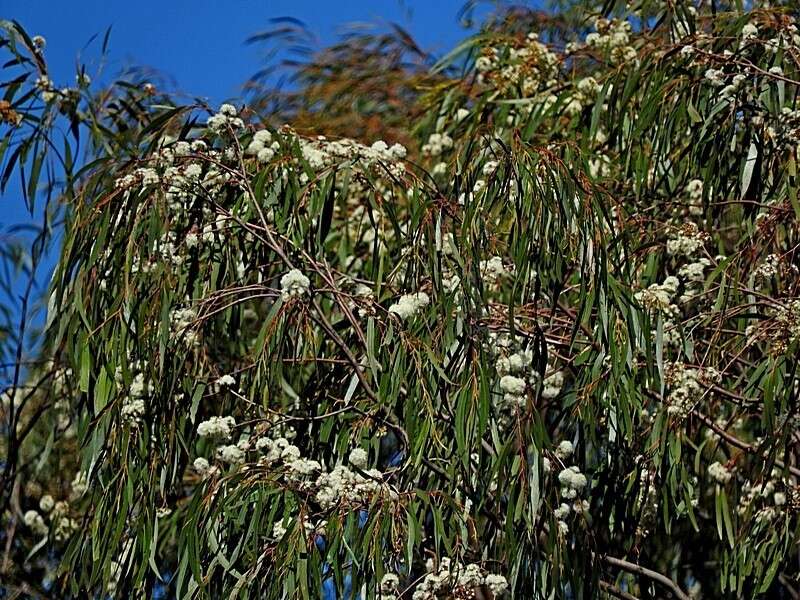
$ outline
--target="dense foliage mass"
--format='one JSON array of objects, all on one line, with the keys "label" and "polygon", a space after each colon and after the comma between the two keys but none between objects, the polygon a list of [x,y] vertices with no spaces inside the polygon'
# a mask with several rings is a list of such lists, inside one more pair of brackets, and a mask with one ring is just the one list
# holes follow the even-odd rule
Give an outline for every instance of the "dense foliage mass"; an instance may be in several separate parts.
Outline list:
[{"label": "dense foliage mass", "polygon": [[75,87],[59,89],[48,77],[43,41],[6,22],[2,41],[10,57],[0,114],[4,122],[2,183],[17,172],[31,195],[56,189],[65,223],[60,257],[48,294],[48,314],[41,361],[15,369],[3,396],[2,579],[5,592],[71,597],[336,598],[390,599],[798,597],[798,424],[800,321],[798,154],[800,139],[800,36],[790,10],[679,2],[569,7],[550,13],[513,9],[494,15],[479,32],[435,64],[401,34],[373,39],[355,37],[295,68],[297,87],[283,95],[258,94],[251,106],[180,106],[150,83],[134,81],[95,91],[83,69]]}]

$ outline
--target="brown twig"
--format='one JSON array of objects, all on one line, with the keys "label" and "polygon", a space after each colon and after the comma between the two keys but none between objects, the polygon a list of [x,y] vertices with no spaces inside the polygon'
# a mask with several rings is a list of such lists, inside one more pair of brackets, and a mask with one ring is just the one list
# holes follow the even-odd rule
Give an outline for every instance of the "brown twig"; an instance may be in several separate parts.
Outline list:
[{"label": "brown twig", "polygon": [[601,559],[610,565],[617,567],[633,574],[645,577],[661,584],[672,591],[675,596],[681,600],[691,600],[689,596],[681,590],[677,583],[665,575],[642,566],[623,559],[605,555]]}]

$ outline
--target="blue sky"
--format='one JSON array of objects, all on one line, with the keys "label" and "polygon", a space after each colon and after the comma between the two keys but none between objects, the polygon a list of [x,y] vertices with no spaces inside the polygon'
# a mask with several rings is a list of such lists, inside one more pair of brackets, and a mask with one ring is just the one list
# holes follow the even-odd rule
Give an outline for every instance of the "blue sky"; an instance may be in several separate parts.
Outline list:
[{"label": "blue sky", "polygon": [[[30,35],[43,35],[47,42],[45,53],[52,79],[57,86],[74,85],[77,62],[86,64],[88,73],[95,81],[110,82],[128,67],[143,66],[155,69],[172,81],[169,89],[187,94],[186,100],[196,97],[205,98],[212,106],[241,97],[243,83],[264,65],[264,48],[244,43],[250,35],[270,28],[270,19],[289,16],[301,20],[323,45],[333,42],[338,33],[354,23],[386,24],[396,23],[411,33],[425,50],[441,55],[457,44],[468,32],[458,23],[458,12],[467,0],[136,0],[0,0],[5,18],[19,21]],[[0,234],[11,226],[30,221],[18,188],[12,184],[0,200],[3,204],[0,214]],[[41,291],[47,285],[55,256],[50,255],[36,279]],[[100,60],[102,39],[109,26],[111,30],[105,63]]]},{"label": "blue sky", "polygon": [[[452,47],[465,33],[457,21],[457,13],[466,0],[138,0],[134,2],[115,0],[8,0],[4,17],[17,19],[32,35],[43,35],[47,40],[46,55],[56,83],[71,84],[74,80],[76,56],[80,53],[89,64],[89,74],[98,67],[97,57],[103,33],[111,25],[110,60],[103,70],[111,77],[128,65],[144,65],[156,68],[173,77],[179,90],[208,99],[214,102],[235,97],[240,93],[240,85],[262,65],[259,47],[245,45],[244,41],[250,35],[268,28],[270,18],[289,16],[301,19],[324,43],[334,41],[336,32],[349,23],[397,23],[412,33],[425,49],[441,53]],[[87,47],[88,43],[95,34],[99,38]]]}]

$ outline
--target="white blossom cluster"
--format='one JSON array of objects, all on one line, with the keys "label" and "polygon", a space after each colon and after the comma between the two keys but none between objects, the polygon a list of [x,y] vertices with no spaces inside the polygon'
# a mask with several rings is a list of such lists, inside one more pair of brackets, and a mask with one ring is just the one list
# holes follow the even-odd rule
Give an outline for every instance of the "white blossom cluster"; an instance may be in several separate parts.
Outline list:
[{"label": "white blossom cluster", "polygon": [[429,137],[427,142],[423,145],[421,150],[423,155],[437,157],[453,147],[453,139],[446,133],[432,133]]},{"label": "white blossom cluster", "polygon": [[200,340],[200,332],[192,327],[197,319],[197,312],[195,308],[189,307],[180,307],[173,309],[170,313],[170,334],[173,339],[180,337],[183,339],[187,346],[195,346],[199,344]]},{"label": "white blossom cluster", "polygon": [[28,527],[36,534],[42,536],[47,535],[49,528],[41,515],[35,510],[30,509],[23,515],[23,521],[27,527]]},{"label": "white blossom cluster", "polygon": [[775,276],[780,272],[781,262],[781,256],[774,254],[770,254],[759,264],[754,273],[754,280],[768,280]]},{"label": "white blossom cluster", "polygon": [[568,499],[574,499],[587,485],[588,481],[586,477],[577,466],[571,466],[562,470],[557,477],[561,486],[561,497]]},{"label": "white blossom cluster", "polygon": [[288,135],[295,139],[299,145],[303,158],[313,171],[320,171],[346,161],[350,161],[354,165],[366,172],[379,177],[386,177],[387,173],[393,177],[399,178],[405,174],[405,166],[402,161],[407,153],[406,148],[400,144],[389,146],[386,142],[379,140],[368,146],[347,138],[332,141],[323,136],[319,136],[313,139],[300,138],[287,130]]},{"label": "white blossom cluster", "polygon": [[[303,518],[301,523],[303,532],[305,536],[311,536],[315,534],[324,535],[327,522],[324,520],[314,523],[310,520]],[[286,534],[290,526],[298,520],[297,515],[292,517],[275,522],[273,528],[272,537],[277,540],[281,540]]]},{"label": "white blossom cluster", "polygon": [[693,179],[687,183],[685,190],[689,199],[689,205],[688,210],[690,215],[695,216],[702,216],[703,212],[703,206],[702,204],[704,188],[703,181],[700,179]]},{"label": "white blossom cluster", "polygon": [[292,269],[281,277],[280,282],[283,300],[288,300],[295,297],[299,297],[305,295],[308,291],[310,287],[310,279],[297,269]]},{"label": "white blossom cluster", "polygon": [[241,442],[237,444],[230,444],[218,446],[216,450],[216,455],[219,460],[232,465],[237,465],[245,462],[247,445],[245,443]]},{"label": "white blossom cluster", "polygon": [[[560,534],[565,535],[569,532],[569,525],[567,521],[571,514],[582,515],[588,512],[590,507],[589,501],[578,497],[589,482],[586,477],[577,466],[570,466],[561,470],[558,475],[558,480],[561,487],[560,494],[562,501],[558,507],[554,509],[553,513]],[[574,452],[574,445],[569,440],[562,440],[555,449],[554,453],[556,457],[562,464],[570,459]],[[551,461],[547,458],[543,458],[543,465],[545,474],[549,474],[552,468]]]},{"label": "white blossom cluster", "polygon": [[776,313],[775,319],[776,333],[772,339],[773,350],[778,353],[782,354],[788,351],[789,347],[795,345],[800,339],[800,298],[795,298],[780,306]]},{"label": "white blossom cluster", "polygon": [[613,63],[618,64],[637,60],[637,52],[630,44],[631,25],[627,20],[598,18],[594,23],[595,32],[589,33],[586,37],[585,42],[588,47],[597,49],[605,53]]},{"label": "white blossom cluster", "polygon": [[677,291],[680,284],[679,279],[673,276],[667,276],[662,284],[652,284],[645,289],[639,291],[634,294],[634,298],[644,307],[653,311],[662,313],[669,317],[676,316],[679,312],[677,305],[672,301]]},{"label": "white blossom cluster", "polygon": [[[306,488],[313,491],[314,497],[324,510],[333,509],[341,503],[358,505],[368,503],[375,494],[387,493],[390,498],[395,495],[384,482],[382,473],[376,469],[366,469],[368,458],[365,451],[359,448],[352,450],[349,456],[350,464],[358,470],[354,471],[345,465],[337,465],[331,471],[326,471],[319,462],[302,458],[298,449],[294,446],[286,446],[280,438],[275,445],[279,448],[284,445],[279,458],[287,465],[290,477]],[[275,446],[266,445],[268,452],[267,460],[276,455]],[[308,479],[319,473],[315,480]]]},{"label": "white blossom cluster", "polygon": [[484,48],[481,55],[476,59],[475,68],[478,73],[477,79],[479,83],[490,85],[499,91],[504,92],[520,90],[523,97],[530,97],[550,88],[554,87],[559,70],[559,56],[540,41],[537,33],[531,31],[523,41],[509,42],[508,46],[488,47]]},{"label": "white blossom cluster", "polygon": [[193,467],[195,471],[199,474],[204,477],[209,477],[213,475],[216,475],[219,471],[218,467],[210,465],[209,461],[202,457],[197,457],[193,462]]},{"label": "white blossom cluster", "polygon": [[227,440],[231,438],[233,428],[236,426],[236,420],[231,416],[220,417],[215,416],[200,423],[197,428],[197,432],[200,437],[207,437]]},{"label": "white blossom cluster", "polygon": [[[486,349],[496,354],[495,368],[499,378],[498,384],[503,396],[493,402],[498,414],[499,422],[504,426],[509,425],[515,412],[525,406],[527,393],[531,386],[536,386],[539,381],[539,373],[532,369],[533,354],[531,350],[521,349],[516,352],[506,353],[510,348],[511,342],[507,335],[492,333]],[[560,393],[564,383],[564,373],[549,366],[542,385],[541,397],[545,399],[555,398]]]},{"label": "white blossom cluster", "polygon": [[[271,427],[268,435],[257,435],[254,439],[244,436],[235,444],[222,444],[215,449],[216,460],[233,465],[249,465],[248,454],[252,449],[259,453],[254,462],[259,465],[271,467],[274,472],[284,476],[301,490],[311,494],[324,510],[330,510],[342,504],[357,505],[368,504],[375,495],[380,494],[390,499],[396,498],[396,494],[385,481],[382,471],[368,468],[369,458],[367,451],[361,448],[352,449],[347,459],[353,468],[340,464],[329,471],[318,461],[302,456],[300,449],[280,434],[284,433],[294,438],[295,432],[290,428]],[[232,417],[213,417],[198,426],[198,434],[202,437],[228,441],[236,424]],[[198,457],[193,464],[195,470],[204,477],[217,474],[220,470],[203,457]]]},{"label": "white blossom cluster", "polygon": [[728,483],[732,478],[733,474],[728,468],[720,463],[715,461],[708,466],[708,473],[711,478],[718,483],[723,485]]},{"label": "white blossom cluster", "polygon": [[[69,515],[70,508],[67,501],[56,501],[49,495],[43,495],[40,501],[39,507],[41,512],[31,509],[25,512],[23,516],[23,523],[35,534],[39,536],[46,536],[52,531],[53,538],[58,542],[63,542],[78,529],[79,523]],[[45,520],[41,513],[46,514],[49,525]]]},{"label": "white blossom cluster", "polygon": [[683,292],[677,300],[680,305],[686,305],[700,295],[705,278],[705,272],[712,266],[712,262],[703,256],[695,261],[682,265],[678,272],[678,276],[684,285]]},{"label": "white blossom cluster", "polygon": [[267,163],[272,160],[276,153],[280,148],[280,144],[277,140],[273,141],[272,135],[270,131],[264,129],[255,132],[252,140],[245,150],[248,155],[255,156],[260,163]]},{"label": "white blossom cluster", "polygon": [[489,259],[481,261],[479,267],[482,278],[489,284],[495,284],[504,276],[513,272],[513,268],[506,268],[501,257],[495,256]]},{"label": "white blossom cluster", "polygon": [[785,510],[787,502],[787,496],[781,474],[777,469],[773,469],[771,476],[758,483],[752,483],[749,479],[741,486],[741,492],[736,510],[740,517],[752,515],[757,525],[767,525],[778,517]]},{"label": "white blossom cluster", "polygon": [[704,257],[703,257],[696,261],[685,265],[680,268],[678,272],[678,277],[685,282],[702,282],[704,279],[704,271],[711,266],[711,261]]},{"label": "white blossom cluster", "polygon": [[719,382],[720,376],[716,370],[710,367],[691,367],[681,362],[672,362],[665,365],[665,382],[670,389],[666,398],[667,406],[667,413],[679,419],[687,417],[701,399],[709,390],[712,385]]},{"label": "white blossom cluster", "polygon": [[474,596],[475,591],[483,586],[487,587],[496,599],[508,591],[508,583],[503,575],[487,573],[478,565],[473,563],[464,565],[444,556],[436,565],[431,558],[426,564],[428,572],[424,578],[416,586],[412,596],[412,600],[436,600],[442,597],[468,598]]},{"label": "white blossom cluster", "polygon": [[[564,112],[569,116],[579,115],[583,111],[584,107],[593,103],[595,97],[600,89],[600,85],[594,77],[589,76],[581,79],[575,84],[575,88],[568,102],[564,107]],[[603,143],[604,134],[598,129],[598,137],[596,141]]]},{"label": "white blossom cluster", "polygon": [[393,573],[387,573],[382,578],[379,585],[377,600],[397,600],[400,592],[399,585],[400,587],[400,581],[398,576]]},{"label": "white blossom cluster", "polygon": [[423,292],[417,292],[415,293],[402,295],[397,302],[393,304],[389,307],[388,312],[395,315],[401,319],[405,320],[409,319],[417,314],[426,307],[430,303],[430,299],[427,293]]},{"label": "white blossom cluster", "polygon": [[679,228],[671,238],[667,240],[666,248],[669,255],[674,256],[683,256],[689,258],[693,258],[699,250],[702,250],[707,239],[708,235],[700,231],[696,224],[689,222]]},{"label": "white blossom cluster", "polygon": [[[658,515],[659,499],[659,494],[656,482],[656,473],[643,465],[639,471],[639,478],[637,495],[635,503],[636,512],[640,515],[639,523],[637,527],[637,535],[640,537],[646,536],[649,532],[648,528],[651,527]],[[643,457],[639,456],[637,462],[640,462]]]},{"label": "white blossom cluster", "polygon": [[123,423],[134,428],[140,425],[145,412],[145,399],[151,396],[155,389],[153,384],[143,371],[143,364],[139,361],[132,361],[130,369],[133,375],[130,385],[125,384],[122,367],[117,367],[114,375],[116,387],[122,394],[121,416]]},{"label": "white blossom cluster", "polygon": [[218,112],[210,117],[208,119],[206,124],[209,129],[215,132],[220,132],[225,131],[229,128],[236,130],[244,128],[244,122],[238,115],[237,109],[232,104],[222,104]]},{"label": "white blossom cluster", "polygon": [[704,77],[711,85],[716,87],[720,87],[724,85],[724,79],[725,75],[724,71],[719,69],[709,68],[704,72]]}]

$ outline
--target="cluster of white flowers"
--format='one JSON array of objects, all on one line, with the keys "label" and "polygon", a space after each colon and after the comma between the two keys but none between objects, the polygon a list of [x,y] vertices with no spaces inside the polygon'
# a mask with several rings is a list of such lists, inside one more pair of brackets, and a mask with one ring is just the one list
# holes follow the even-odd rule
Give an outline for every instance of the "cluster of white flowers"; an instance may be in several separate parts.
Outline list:
[{"label": "cluster of white flowers", "polygon": [[193,467],[197,473],[204,477],[208,477],[215,474],[219,472],[219,469],[215,466],[211,466],[207,459],[201,457],[197,457],[193,462]]},{"label": "cluster of white flowers", "polygon": [[377,596],[377,600],[397,600],[400,591],[399,589],[400,581],[398,576],[392,573],[388,573],[383,576],[379,585],[379,592]]},{"label": "cluster of white flowers", "polygon": [[[563,500],[572,500],[572,505],[562,501],[558,508],[553,511],[559,532],[565,536],[569,531],[568,518],[571,514],[580,515],[587,513],[590,507],[589,501],[578,497],[582,490],[587,486],[588,482],[586,477],[577,466],[570,466],[559,471],[558,480],[561,487],[560,494]],[[554,454],[562,463],[570,458],[574,452],[574,445],[569,440],[562,440],[555,449]],[[551,463],[549,459],[543,458],[544,474],[549,474],[551,470]]]},{"label": "cluster of white flowers", "polygon": [[365,504],[374,496],[384,491],[388,491],[391,498],[394,494],[383,481],[383,474],[377,469],[365,470],[363,475],[350,469],[343,465],[337,465],[333,470],[321,474],[315,482],[316,490],[316,499],[324,509],[330,509],[343,502],[350,504]]},{"label": "cluster of white flowers", "polygon": [[[149,397],[154,391],[154,387],[152,383],[143,372],[139,371],[134,376],[123,400],[121,411],[121,417],[126,424],[132,427],[136,427],[140,425],[145,412],[145,398]],[[118,368],[115,374],[115,378],[118,388],[123,388],[124,384],[121,368]],[[131,366],[136,370],[143,368],[141,363],[137,361]]]},{"label": "cluster of white flowers", "polygon": [[[641,537],[647,535],[649,529],[654,523],[658,515],[659,499],[659,489],[656,484],[656,472],[649,469],[644,465],[638,471],[638,489],[635,503],[636,513],[641,515],[637,529],[637,535]],[[644,459],[643,455],[638,455],[636,461],[640,465]],[[635,470],[631,476],[636,477],[637,473]],[[693,499],[693,503],[696,504],[696,499]]]},{"label": "cluster of white flowers", "polygon": [[618,64],[637,60],[637,52],[630,44],[631,24],[625,20],[598,18],[594,24],[595,31],[587,35],[585,41],[588,47],[597,49],[607,54],[612,62]]},{"label": "cluster of white flowers", "polygon": [[197,432],[200,437],[208,437],[220,439],[230,439],[232,433],[232,429],[236,426],[236,420],[231,416],[220,417],[215,416],[198,424]]},{"label": "cluster of white flowers", "polygon": [[[297,136],[287,128],[286,135],[299,145],[303,158],[312,170],[320,171],[346,161],[350,162],[357,172],[365,171],[378,178],[375,184],[379,190],[388,173],[391,177],[400,178],[405,172],[405,166],[402,161],[408,152],[400,143],[389,146],[381,139],[368,146],[347,138],[332,141],[323,136],[319,136],[313,139],[307,139]],[[367,191],[369,187],[359,187],[360,178],[356,177],[349,184],[348,195],[358,197],[360,191]],[[301,176],[301,182],[307,182],[304,172]]]},{"label": "cluster of white flowers", "polygon": [[35,510],[28,510],[23,517],[23,521],[27,527],[28,527],[37,535],[43,536],[48,534],[49,529],[42,516]]},{"label": "cluster of white flowers", "polygon": [[720,92],[720,96],[723,98],[731,98],[737,95],[739,91],[746,88],[745,83],[747,79],[744,74],[739,73],[733,76],[730,84],[724,86]]},{"label": "cluster of white flowers", "polygon": [[307,293],[310,287],[310,279],[297,269],[292,269],[281,277],[280,283],[282,292],[282,296],[285,301],[295,297],[299,297]]},{"label": "cluster of white flowers", "polygon": [[216,448],[216,457],[223,462],[235,465],[244,463],[246,450],[240,444],[222,445]]},{"label": "cluster of white flowers", "polygon": [[45,102],[49,102],[56,98],[57,94],[58,94],[54,87],[53,82],[45,75],[40,75],[35,82],[35,86],[40,93],[43,101]]},{"label": "cluster of white flowers", "polygon": [[720,375],[715,369],[708,367],[693,368],[679,362],[670,362],[665,367],[665,381],[669,389],[667,400],[667,413],[672,416],[681,419],[689,415],[695,406],[709,389],[711,385],[719,381]]},{"label": "cluster of white flowers", "polygon": [[453,147],[453,139],[446,133],[434,133],[429,136],[427,143],[422,146],[422,153],[426,156],[439,156],[445,151]]},{"label": "cluster of white flowers", "polygon": [[500,278],[509,273],[513,273],[513,268],[507,269],[504,264],[502,258],[498,256],[495,256],[489,259],[481,261],[479,267],[482,278],[489,284],[496,284]]},{"label": "cluster of white flowers", "polygon": [[264,129],[255,132],[252,140],[245,150],[248,155],[255,156],[260,163],[267,163],[274,157],[276,152],[280,149],[280,144],[277,140],[273,141],[272,135],[270,131]]},{"label": "cluster of white flowers", "polygon": [[559,443],[555,451],[556,457],[563,461],[571,457],[574,452],[574,447],[572,443],[568,440],[564,440]]},{"label": "cluster of white flowers", "polygon": [[[584,107],[592,102],[600,88],[598,83],[594,77],[584,77],[575,84],[575,89],[570,98],[569,102],[564,105],[564,112],[569,116],[574,116],[580,114]],[[600,137],[598,141],[602,142],[603,134],[598,130]]]},{"label": "cluster of white flowers", "polygon": [[140,398],[126,397],[123,402],[120,414],[124,422],[130,426],[135,427],[141,424],[145,411],[144,399]]},{"label": "cluster of white flowers", "polygon": [[188,346],[194,346],[200,343],[200,334],[198,330],[191,328],[197,318],[197,313],[196,309],[189,307],[182,307],[171,310],[170,314],[170,332],[172,337],[176,338],[181,335]]},{"label": "cluster of white flowers", "polygon": [[673,299],[681,282],[675,276],[667,276],[662,284],[652,284],[645,289],[639,291],[634,294],[634,298],[644,307],[650,310],[663,313],[668,316],[673,316],[677,315],[679,311],[677,306],[673,303]]},{"label": "cluster of white flowers", "polygon": [[731,479],[733,475],[729,469],[720,463],[715,461],[708,468],[708,473],[710,477],[718,483],[723,485],[728,483]]},{"label": "cluster of white flowers", "polygon": [[227,374],[217,379],[216,384],[222,387],[232,387],[236,385],[236,380],[231,374]]},{"label": "cluster of white flowers", "polygon": [[533,358],[533,353],[529,350],[524,350],[505,356],[500,356],[496,362],[496,370],[501,377],[510,373],[519,373],[526,370],[531,366]]},{"label": "cluster of white flowers", "polygon": [[430,303],[430,299],[427,293],[423,292],[417,292],[415,293],[402,295],[397,302],[393,304],[389,307],[388,312],[397,316],[401,319],[408,319],[416,315]]},{"label": "cluster of white flowers", "polygon": [[558,478],[561,488],[561,496],[568,499],[574,499],[586,486],[588,482],[586,477],[577,466],[572,466],[564,469],[559,473]]},{"label": "cluster of white flowers", "polygon": [[589,174],[592,179],[595,179],[608,177],[611,172],[611,167],[612,163],[610,157],[605,154],[599,153],[601,154],[595,154],[594,157],[589,160]]},{"label": "cluster of white flowers", "polygon": [[[164,168],[161,180],[164,185],[166,203],[174,216],[186,216],[186,210],[191,204],[191,200],[198,195],[213,196],[219,193],[223,187],[232,181],[232,173],[216,164],[222,162],[229,162],[232,158],[227,151],[222,152],[208,148],[204,140],[184,141],[177,141],[168,136],[163,139],[156,158],[160,166]],[[214,218],[214,213],[205,203],[202,208],[203,218],[209,220]],[[191,154],[199,155],[200,160],[191,159]]]},{"label": "cluster of white flowers", "polygon": [[756,38],[759,31],[757,26],[753,23],[746,23],[742,28],[741,33],[742,37],[742,41],[750,40]]},{"label": "cluster of white flowers", "polygon": [[71,491],[71,498],[79,498],[88,490],[88,474],[83,471],[78,471],[74,477],[70,485]]},{"label": "cluster of white flowers", "polygon": [[545,377],[541,394],[543,399],[551,399],[556,397],[560,394],[564,384],[564,375],[563,371],[556,371]]},{"label": "cluster of white flowers", "polygon": [[777,329],[776,334],[772,340],[773,351],[782,354],[788,351],[789,347],[800,341],[800,297],[789,301],[781,306],[776,312],[775,321]]},{"label": "cluster of white flowers", "polygon": [[527,386],[526,380],[509,374],[501,377],[499,384],[504,394],[504,407],[517,406],[524,406],[525,402],[525,394]]},{"label": "cluster of white flowers", "polygon": [[694,179],[689,181],[685,189],[689,199],[689,214],[693,216],[701,216],[703,213],[703,207],[702,203],[704,187],[703,181],[700,179]]},{"label": "cluster of white flowers", "polygon": [[703,248],[708,236],[704,233],[700,231],[696,224],[692,223],[687,223],[677,230],[674,236],[667,240],[666,248],[667,252],[670,256],[684,256],[688,258],[693,258],[699,250]]},{"label": "cluster of white flowers", "polygon": [[523,97],[530,97],[555,85],[559,67],[559,56],[540,41],[537,33],[531,31],[523,41],[514,41],[503,47],[485,47],[481,56],[476,59],[475,68],[478,73],[477,79],[480,84],[487,83],[499,91],[517,93],[518,89]]},{"label": "cluster of white flowers", "polygon": [[65,501],[54,502],[52,496],[46,495],[40,501],[40,510],[47,515],[50,525],[47,524],[43,516],[37,511],[32,509],[25,512],[23,519],[24,524],[32,530],[35,535],[46,536],[52,526],[53,538],[57,541],[62,542],[78,529],[78,522],[69,516],[69,504]]},{"label": "cluster of white flowers", "polygon": [[511,418],[517,409],[524,406],[526,402],[526,392],[528,384],[524,377],[532,364],[533,356],[531,350],[523,350],[505,356],[501,354],[496,361],[495,367],[500,378],[499,383],[500,389],[503,393],[502,400],[496,400],[494,404],[498,414],[498,418],[503,427],[511,422]]},{"label": "cluster of white flowers", "polygon": [[53,509],[55,505],[55,501],[51,495],[46,494],[41,497],[39,504],[39,507],[41,511],[45,513],[49,513]]},{"label": "cluster of white flowers", "polygon": [[769,280],[780,272],[781,262],[781,256],[774,254],[770,254],[761,262],[754,272],[754,280]]},{"label": "cluster of white flowers", "polygon": [[713,265],[710,260],[704,257],[702,257],[697,260],[684,265],[679,269],[678,275],[684,285],[683,292],[678,299],[679,305],[685,305],[689,303],[701,293],[705,276],[705,271]]},{"label": "cluster of white flowers", "polygon": [[421,582],[417,584],[412,595],[412,600],[435,600],[442,597],[468,598],[474,597],[475,591],[483,586],[487,586],[495,598],[502,596],[508,589],[508,581],[500,574],[487,574],[478,564],[468,564],[454,563],[450,558],[444,557],[436,565],[432,559],[428,559],[427,566],[428,572]]},{"label": "cluster of white flowers", "polygon": [[737,512],[742,517],[754,510],[755,524],[766,525],[772,521],[783,511],[787,501],[787,494],[778,488],[783,484],[781,474],[777,469],[773,469],[771,476],[760,483],[754,484],[748,480],[742,486]]},{"label": "cluster of white flowers", "polygon": [[722,70],[710,68],[705,71],[704,78],[712,85],[717,87],[721,87],[724,83],[724,78],[725,74]]},{"label": "cluster of white flowers", "polygon": [[694,262],[686,264],[679,269],[678,274],[679,278],[687,283],[694,282],[702,282],[704,279],[704,271],[711,266],[711,261],[705,257],[701,257],[700,259]]},{"label": "cluster of white flowers", "polygon": [[232,104],[222,104],[218,112],[207,119],[207,127],[214,132],[222,132],[229,128],[234,129],[240,129],[244,127],[244,123],[242,119],[237,116],[237,109]]},{"label": "cluster of white flowers", "polygon": [[[384,494],[390,498],[394,498],[395,494],[384,481],[382,472],[376,469],[367,469],[368,461],[368,453],[363,448],[354,448],[350,453],[348,459],[357,472],[341,464],[329,471],[318,461],[301,456],[301,451],[284,437],[272,438],[268,436],[261,436],[255,442],[255,448],[263,454],[257,463],[266,466],[272,466],[281,469],[287,478],[292,481],[301,489],[311,492],[317,501],[325,510],[333,508],[343,502],[351,504],[366,504],[375,494]],[[276,427],[273,432],[279,433]]]},{"label": "cluster of white flowers", "polygon": [[348,457],[348,461],[355,467],[361,469],[365,469],[368,464],[368,455],[367,451],[362,448],[354,448],[350,453]]},{"label": "cluster of white flowers", "polygon": [[[321,520],[316,524],[304,517],[301,522],[304,534],[308,536],[315,534],[324,535],[327,524],[327,521]],[[293,516],[288,519],[281,520],[274,523],[273,528],[272,537],[277,540],[281,540],[286,535],[288,528],[292,523],[297,522],[298,516]]]},{"label": "cluster of white flowers", "polygon": [[[530,386],[536,386],[540,379],[539,373],[531,370],[533,359],[533,352],[527,349],[523,349],[505,355],[512,345],[510,338],[505,334],[499,334],[492,332],[487,344],[487,350],[498,355],[495,366],[499,378],[499,386],[504,395],[493,403],[498,413],[499,422],[504,426],[509,425],[516,410],[526,404],[526,393]],[[552,399],[560,393],[564,383],[564,375],[562,371],[556,370],[549,366],[547,370],[549,374],[543,379],[541,396],[545,399]]]},{"label": "cluster of white flowers", "polygon": [[53,536],[56,541],[62,542],[69,538],[74,532],[78,530],[79,525],[76,519],[69,516],[69,504],[65,501],[60,501],[55,503],[53,510],[49,513],[49,517],[53,530]]}]

